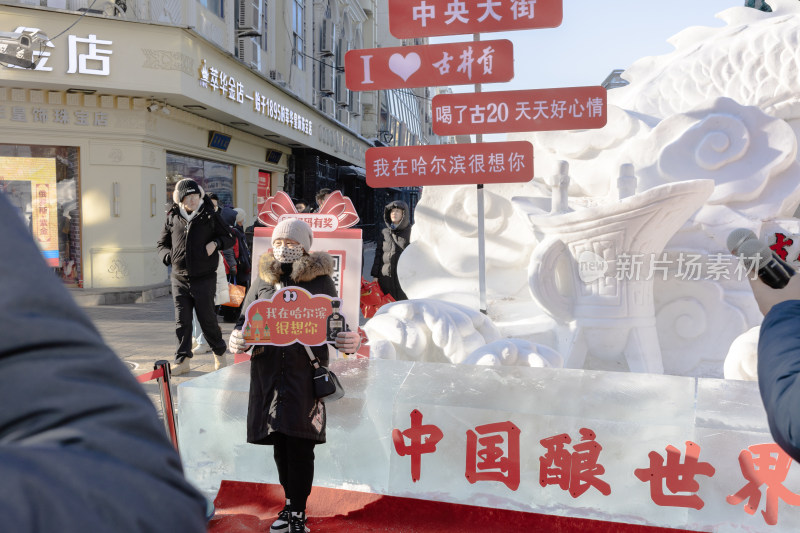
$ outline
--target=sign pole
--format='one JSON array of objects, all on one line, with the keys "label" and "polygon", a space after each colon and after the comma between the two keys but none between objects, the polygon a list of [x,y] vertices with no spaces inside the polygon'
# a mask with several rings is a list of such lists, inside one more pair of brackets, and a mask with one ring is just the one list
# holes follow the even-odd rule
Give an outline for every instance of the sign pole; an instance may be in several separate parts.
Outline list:
[{"label": "sign pole", "polygon": [[[477,184],[477,205],[478,227],[478,255],[479,277],[479,309],[481,313],[487,314],[486,278],[485,265],[485,239],[484,216],[484,184]],[[483,143],[483,135],[479,133],[476,136],[476,143]],[[472,39],[476,42],[480,42],[480,33],[474,33]],[[480,93],[483,85],[479,83],[475,85],[475,93]]]}]

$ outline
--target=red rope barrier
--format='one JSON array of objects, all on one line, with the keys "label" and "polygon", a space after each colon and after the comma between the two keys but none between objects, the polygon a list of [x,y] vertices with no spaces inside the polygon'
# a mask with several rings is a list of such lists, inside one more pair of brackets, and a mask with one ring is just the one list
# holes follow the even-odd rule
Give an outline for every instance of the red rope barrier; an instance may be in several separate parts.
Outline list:
[{"label": "red rope barrier", "polygon": [[163,367],[148,373],[140,375],[136,378],[140,383],[144,383],[155,379],[164,378],[164,371]]}]

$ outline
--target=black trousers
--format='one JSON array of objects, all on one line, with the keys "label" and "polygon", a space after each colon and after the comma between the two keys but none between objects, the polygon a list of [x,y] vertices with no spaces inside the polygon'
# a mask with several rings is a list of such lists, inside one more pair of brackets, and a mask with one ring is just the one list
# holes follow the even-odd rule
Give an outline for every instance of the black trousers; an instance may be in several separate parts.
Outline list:
[{"label": "black trousers", "polygon": [[172,293],[175,306],[175,313],[177,344],[176,357],[192,357],[192,312],[195,312],[203,334],[214,354],[219,355],[224,354],[226,350],[226,344],[223,340],[221,330],[216,317],[214,301],[216,290],[216,274],[199,277],[189,277],[173,273],[171,279]]},{"label": "black trousers", "polygon": [[278,433],[272,434],[274,459],[277,467],[280,483],[284,490],[286,498],[290,500],[290,512],[305,512],[306,504],[312,488],[314,472],[314,449],[316,442],[309,439],[293,437]]}]

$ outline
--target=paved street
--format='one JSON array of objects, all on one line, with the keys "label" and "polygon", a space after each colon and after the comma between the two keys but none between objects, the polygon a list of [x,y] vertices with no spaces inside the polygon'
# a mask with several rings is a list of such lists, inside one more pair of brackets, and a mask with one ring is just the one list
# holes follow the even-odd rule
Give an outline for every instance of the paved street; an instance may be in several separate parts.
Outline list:
[{"label": "paved street", "polygon": [[[153,302],[112,305],[88,306],[83,308],[96,325],[105,340],[131,369],[136,376],[153,370],[154,362],[163,359],[171,362],[175,350],[174,311],[172,297],[168,295],[157,298]],[[213,354],[209,353],[195,356],[192,360],[190,372],[173,378],[173,393],[177,392],[176,385],[214,370]],[[156,382],[152,381],[142,385],[160,412],[161,405]],[[224,322],[218,317],[226,342],[234,324]],[[229,355],[228,360],[232,364],[233,356]]]}]

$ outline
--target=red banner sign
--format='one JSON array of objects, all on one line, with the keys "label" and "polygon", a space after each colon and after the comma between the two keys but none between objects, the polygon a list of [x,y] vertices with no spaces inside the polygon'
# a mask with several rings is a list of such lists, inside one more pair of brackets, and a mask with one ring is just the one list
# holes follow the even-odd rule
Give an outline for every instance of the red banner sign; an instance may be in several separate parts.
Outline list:
[{"label": "red banner sign", "polygon": [[396,38],[411,38],[433,36],[467,34],[557,27],[561,24],[563,16],[562,0],[389,0],[389,17],[390,31]]},{"label": "red banner sign", "polygon": [[374,188],[439,185],[528,182],[533,178],[533,146],[527,141],[506,142],[370,148],[366,153],[367,184]]},{"label": "red banner sign", "polygon": [[458,94],[446,94],[434,96],[432,103],[433,113],[433,131],[438,135],[454,135],[476,133],[497,133],[585,129],[596,129],[604,127],[607,121],[607,90],[601,86]]},{"label": "red banner sign", "polygon": [[510,81],[514,77],[513,58],[513,44],[508,40],[485,41],[431,45],[351,50],[345,54],[346,85],[348,89],[356,91],[422,87],[504,82]]}]

